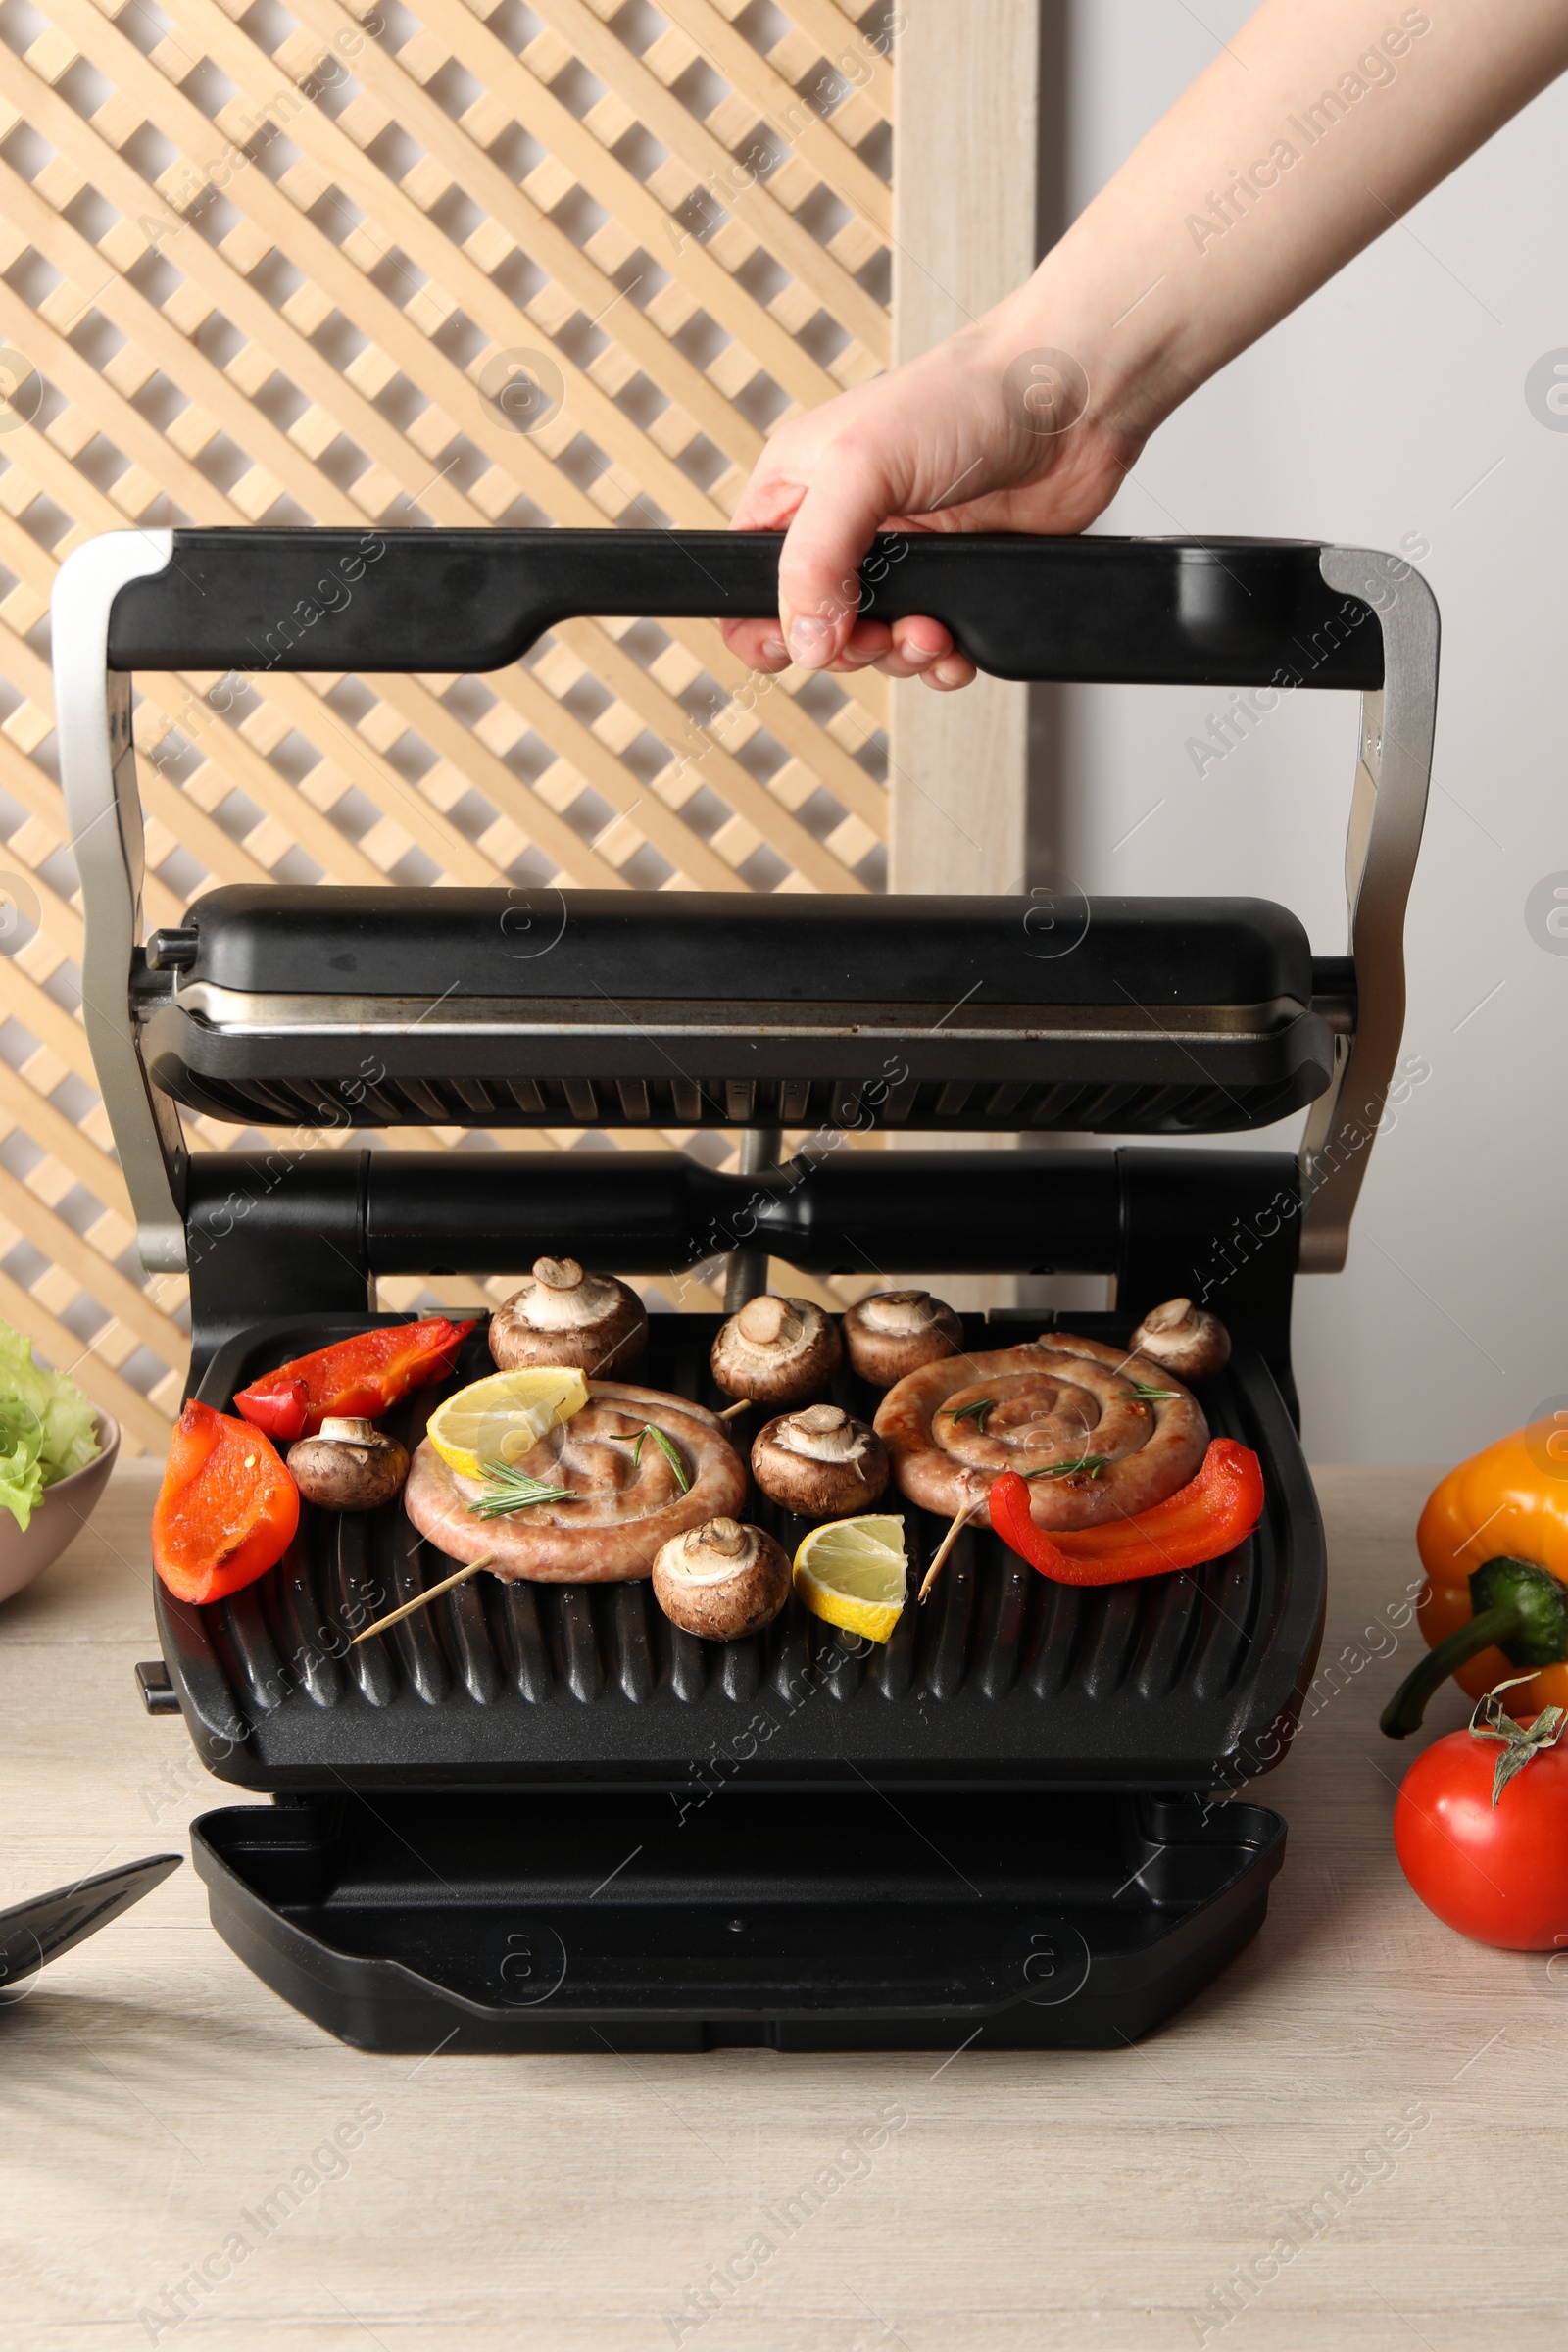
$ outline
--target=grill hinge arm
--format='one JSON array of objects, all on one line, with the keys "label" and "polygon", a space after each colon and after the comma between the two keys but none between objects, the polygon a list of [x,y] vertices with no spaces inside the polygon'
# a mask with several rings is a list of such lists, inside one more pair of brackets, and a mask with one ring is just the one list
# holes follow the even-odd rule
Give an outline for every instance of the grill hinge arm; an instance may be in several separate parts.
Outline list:
[{"label": "grill hinge arm", "polygon": [[1438,607],[1424,578],[1403,559],[1363,549],[1324,548],[1319,561],[1327,585],[1371,606],[1378,615],[1384,643],[1384,685],[1362,695],[1356,777],[1346,853],[1346,878],[1356,999],[1354,1031],[1335,1036],[1335,1078],[1309,1113],[1300,1151],[1301,1191],[1306,1204],[1300,1236],[1300,1271],[1336,1272],[1346,1263],[1349,1223],[1395,1075],[1405,1008],[1403,920],[1426,810],[1434,738],[1440,637]]},{"label": "grill hinge arm", "polygon": [[108,668],[109,618],[116,595],[127,583],[167,569],[172,555],[172,532],[167,529],[115,532],[86,541],[68,558],[56,580],[52,602],[52,633],[61,772],[71,837],[83,898],[82,1011],[99,1082],[134,1211],[142,1262],[151,1271],[180,1271],[186,1266],[184,1215],[186,1150],[174,1103],[148,1086],[128,1000],[133,952],[140,940],[144,839],[132,738],[131,677]]}]

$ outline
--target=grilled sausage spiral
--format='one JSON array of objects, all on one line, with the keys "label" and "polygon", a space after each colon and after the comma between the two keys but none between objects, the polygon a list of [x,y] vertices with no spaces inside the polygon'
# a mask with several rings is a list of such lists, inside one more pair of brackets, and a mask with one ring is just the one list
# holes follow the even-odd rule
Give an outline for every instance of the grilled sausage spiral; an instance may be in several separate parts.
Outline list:
[{"label": "grilled sausage spiral", "polygon": [[1163,1368],[1134,1354],[1066,1333],[1053,1333],[1011,1348],[940,1359],[905,1377],[886,1395],[875,1418],[902,1494],[922,1508],[949,1516],[981,1502],[1004,1470],[1049,1473],[1030,1479],[1031,1517],[1043,1529],[1084,1528],[1134,1515],[1168,1497],[1197,1474],[1208,1441],[1207,1423],[1194,1396]]},{"label": "grilled sausage spiral", "polygon": [[[426,1438],[416,1450],[404,1494],[407,1515],[428,1541],[457,1561],[489,1560],[496,1575],[506,1581],[606,1583],[651,1577],[658,1549],[671,1538],[714,1517],[739,1513],[746,1496],[746,1468],[713,1414],[687,1399],[627,1384],[595,1380],[589,1382],[589,1402],[566,1422],[553,1428],[514,1467],[531,1477],[571,1490],[571,1500],[531,1505],[511,1516],[483,1519],[467,1507],[484,1493],[483,1484],[454,1472]],[[682,1456],[685,1493],[663,1448],[641,1436],[650,1426],[662,1430]]]}]

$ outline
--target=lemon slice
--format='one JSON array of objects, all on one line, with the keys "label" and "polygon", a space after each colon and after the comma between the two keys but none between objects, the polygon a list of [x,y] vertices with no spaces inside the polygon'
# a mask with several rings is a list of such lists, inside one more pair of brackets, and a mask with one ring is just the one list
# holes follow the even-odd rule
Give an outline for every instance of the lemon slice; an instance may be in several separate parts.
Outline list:
[{"label": "lemon slice", "polygon": [[589,1401],[587,1384],[580,1368],[535,1365],[500,1372],[467,1386],[443,1401],[430,1417],[426,1435],[443,1460],[458,1474],[478,1479],[489,1462],[499,1461],[510,1466],[520,1460],[552,1427],[567,1420]]},{"label": "lemon slice", "polygon": [[806,1606],[825,1622],[878,1642],[886,1642],[895,1629],[906,1599],[906,1568],[903,1518],[872,1514],[830,1522],[809,1531],[799,1545],[793,1564],[794,1587]]}]

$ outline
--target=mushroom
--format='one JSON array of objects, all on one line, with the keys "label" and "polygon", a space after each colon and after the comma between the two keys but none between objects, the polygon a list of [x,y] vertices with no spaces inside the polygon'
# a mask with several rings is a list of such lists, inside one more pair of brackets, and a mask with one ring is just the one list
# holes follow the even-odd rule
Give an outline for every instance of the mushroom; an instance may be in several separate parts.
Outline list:
[{"label": "mushroom", "polygon": [[285,1463],[303,1498],[325,1510],[368,1511],[391,1500],[402,1489],[410,1468],[410,1456],[403,1445],[363,1418],[325,1417],[318,1434],[297,1440],[288,1450]]},{"label": "mushroom", "polygon": [[1198,1307],[1187,1298],[1176,1298],[1152,1308],[1133,1333],[1130,1346],[1134,1351],[1159,1365],[1183,1381],[1200,1380],[1220,1371],[1229,1359],[1231,1345],[1227,1330],[1215,1315]]},{"label": "mushroom", "polygon": [[542,1256],[534,1262],[531,1275],[491,1318],[488,1344],[497,1366],[503,1370],[535,1365],[578,1366],[588,1378],[605,1372],[618,1378],[642,1355],[647,1341],[647,1315],[642,1300],[629,1286],[612,1277],[587,1274],[575,1259]]},{"label": "mushroom", "polygon": [[812,1519],[832,1519],[871,1509],[883,1492],[889,1476],[889,1459],[881,1440],[870,1427],[832,1404],[817,1404],[771,1420],[759,1432],[751,1455],[752,1472],[762,1494],[787,1509]]},{"label": "mushroom", "polygon": [[720,1515],[668,1540],[655,1555],[652,1576],[655,1596],[671,1623],[696,1636],[720,1641],[735,1640],[761,1630],[778,1615],[790,1593],[792,1581],[789,1559],[778,1543],[761,1529]]},{"label": "mushroom", "polygon": [[836,1322],[809,1300],[764,1294],[751,1299],[722,1325],[711,1347],[710,1365],[717,1384],[731,1396],[778,1406],[799,1402],[823,1389],[842,1361],[842,1345]]},{"label": "mushroom", "polygon": [[958,1315],[942,1300],[921,1290],[904,1289],[871,1294],[847,1311],[841,1321],[853,1370],[871,1384],[887,1389],[913,1370],[961,1350],[964,1335]]}]

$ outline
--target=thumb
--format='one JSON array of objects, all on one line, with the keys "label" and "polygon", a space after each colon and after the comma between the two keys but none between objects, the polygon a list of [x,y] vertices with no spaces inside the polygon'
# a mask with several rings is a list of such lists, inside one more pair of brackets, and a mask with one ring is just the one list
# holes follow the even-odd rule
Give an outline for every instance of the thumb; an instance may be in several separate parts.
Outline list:
[{"label": "thumb", "polygon": [[779,563],[779,613],[791,657],[801,666],[815,669],[827,666],[840,656],[858,617],[860,594],[858,566],[891,508],[883,466],[866,452],[841,443],[825,454],[789,526]]}]

